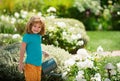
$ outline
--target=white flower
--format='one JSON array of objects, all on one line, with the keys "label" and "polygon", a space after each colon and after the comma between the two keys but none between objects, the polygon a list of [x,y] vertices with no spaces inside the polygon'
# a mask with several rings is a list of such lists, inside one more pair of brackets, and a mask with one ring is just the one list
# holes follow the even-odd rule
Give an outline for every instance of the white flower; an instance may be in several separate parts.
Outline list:
[{"label": "white flower", "polygon": [[66,76],[68,72],[67,71],[62,74],[62,78],[66,78],[64,77]]},{"label": "white flower", "polygon": [[71,58],[67,60],[66,59],[65,63],[64,63],[66,67],[67,67],[71,66],[75,64],[75,60]]},{"label": "white flower", "polygon": [[83,76],[84,72],[85,71],[79,71],[77,77],[76,75],[76,80],[79,81],[86,81],[86,79],[84,79],[84,74]]},{"label": "white flower", "polygon": [[71,37],[71,39],[76,40],[78,38],[77,35],[72,34]]},{"label": "white flower", "polygon": [[117,14],[120,15],[120,11],[118,11]]},{"label": "white flower", "polygon": [[2,22],[3,21],[9,22],[10,18],[11,17],[2,15],[1,18]]},{"label": "white flower", "polygon": [[51,26],[48,26],[48,30],[51,31],[55,31],[55,27]]},{"label": "white flower", "polygon": [[29,12],[25,11],[21,10],[21,14],[22,18],[26,18],[28,13]]},{"label": "white flower", "polygon": [[38,16],[42,16],[42,13],[40,12],[37,13]]},{"label": "white flower", "polygon": [[117,71],[120,72],[120,63],[115,64],[117,65]]},{"label": "white flower", "polygon": [[52,15],[47,18],[49,18],[53,19],[57,16]]},{"label": "white flower", "polygon": [[96,73],[94,76],[94,77],[91,78],[91,81],[101,81],[101,77],[100,73]]},{"label": "white flower", "polygon": [[17,18],[19,18],[19,16],[20,16],[18,12],[15,12],[14,16]]},{"label": "white flower", "polygon": [[8,34],[3,34],[4,37],[8,37],[10,35]]},{"label": "white flower", "polygon": [[63,22],[57,22],[57,24],[56,22],[57,26],[63,28],[61,27],[66,27],[66,24]]},{"label": "white flower", "polygon": [[70,32],[75,30],[76,29],[72,27],[67,30],[70,31]]},{"label": "white flower", "polygon": [[95,74],[96,81],[101,81],[101,75],[98,73]]},{"label": "white flower", "polygon": [[79,74],[83,75],[84,73],[84,71],[80,70],[82,71],[78,71],[78,76]]},{"label": "white flower", "polygon": [[11,20],[11,24],[14,24],[16,22],[16,18],[12,17]]},{"label": "white flower", "polygon": [[92,61],[88,59],[87,58],[84,62],[85,65],[86,63],[86,67],[91,68],[95,67],[94,66],[94,65],[93,61]]},{"label": "white flower", "polygon": [[80,41],[78,41],[76,45],[82,46],[83,44],[84,46],[84,41],[82,40]]},{"label": "white flower", "polygon": [[36,9],[31,10],[34,12],[36,12]]},{"label": "white flower", "polygon": [[103,46],[99,46],[97,49],[97,52],[103,52],[104,51],[102,47]]},{"label": "white flower", "polygon": [[82,38],[81,34],[77,34],[78,39]]},{"label": "white flower", "polygon": [[88,68],[93,68],[94,66],[93,61],[92,61],[88,59],[86,59],[86,60],[82,62],[78,62],[77,65],[79,68],[85,68],[83,69]]},{"label": "white flower", "polygon": [[49,7],[47,10],[48,13],[52,12],[56,12],[56,8],[52,7]]},{"label": "white flower", "polygon": [[111,75],[116,75],[116,70],[112,69],[110,72]]},{"label": "white flower", "polygon": [[1,17],[2,22],[5,18],[5,16],[3,14]]},{"label": "white flower", "polygon": [[106,77],[104,81],[111,81],[111,80],[107,78]]},{"label": "white flower", "polygon": [[18,34],[14,34],[12,37],[13,39],[20,38],[20,35]]},{"label": "white flower", "polygon": [[78,54],[74,54],[76,55],[73,55],[73,59],[76,61],[82,61],[82,59]]},{"label": "white flower", "polygon": [[67,32],[62,32],[63,36],[66,36],[67,34]]},{"label": "white flower", "polygon": [[90,57],[90,56],[87,51],[86,49],[82,48],[83,49],[78,49],[77,53],[79,56],[80,57],[83,59],[85,59],[89,57]]},{"label": "white flower", "polygon": [[86,49],[82,48],[83,49],[78,49],[77,54],[83,55],[84,54],[88,55],[88,53]]}]

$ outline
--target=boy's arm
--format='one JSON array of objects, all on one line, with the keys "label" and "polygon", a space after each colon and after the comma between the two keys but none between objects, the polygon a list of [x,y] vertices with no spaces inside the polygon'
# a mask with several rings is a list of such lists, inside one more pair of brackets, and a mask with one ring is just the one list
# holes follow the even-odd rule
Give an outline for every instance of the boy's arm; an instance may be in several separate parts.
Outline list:
[{"label": "boy's arm", "polygon": [[20,50],[20,55],[19,64],[19,68],[18,66],[19,71],[23,71],[24,67],[23,60],[24,60],[24,56],[26,47],[26,43],[22,42]]}]

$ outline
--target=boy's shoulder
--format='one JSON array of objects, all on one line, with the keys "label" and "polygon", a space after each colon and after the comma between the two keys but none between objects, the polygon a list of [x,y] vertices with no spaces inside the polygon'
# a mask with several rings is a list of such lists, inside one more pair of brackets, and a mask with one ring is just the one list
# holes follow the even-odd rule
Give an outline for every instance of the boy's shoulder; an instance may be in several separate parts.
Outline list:
[{"label": "boy's shoulder", "polygon": [[26,33],[22,35],[24,36],[22,37],[29,37],[31,35],[27,33]]}]

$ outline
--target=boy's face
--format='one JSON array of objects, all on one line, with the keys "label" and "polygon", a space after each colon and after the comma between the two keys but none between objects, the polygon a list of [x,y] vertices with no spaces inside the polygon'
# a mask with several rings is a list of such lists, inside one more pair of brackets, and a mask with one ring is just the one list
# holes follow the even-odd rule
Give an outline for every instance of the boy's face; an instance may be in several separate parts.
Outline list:
[{"label": "boy's face", "polygon": [[40,32],[41,31],[41,27],[40,23],[34,23],[31,30],[32,30],[33,33],[36,34]]}]

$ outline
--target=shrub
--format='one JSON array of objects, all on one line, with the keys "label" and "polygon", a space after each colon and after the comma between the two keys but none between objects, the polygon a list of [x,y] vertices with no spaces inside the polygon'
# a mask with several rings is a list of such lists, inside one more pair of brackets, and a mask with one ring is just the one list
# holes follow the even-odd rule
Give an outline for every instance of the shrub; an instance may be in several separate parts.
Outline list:
[{"label": "shrub", "polygon": [[60,47],[71,53],[76,53],[76,50],[85,46],[88,41],[88,37],[84,28],[84,25],[80,22],[74,19],[52,19],[52,20],[50,19],[46,19],[46,31],[47,31],[45,35],[44,37],[43,35],[43,43],[46,44],[52,45],[53,44],[55,46]]},{"label": "shrub", "polygon": [[15,33],[15,29],[14,25],[11,24],[6,22],[0,22],[0,33],[7,33],[11,34]]},{"label": "shrub", "polygon": [[5,81],[23,81],[23,77],[24,78],[22,74],[20,72],[19,73],[17,69],[18,61],[18,54],[19,46],[21,45],[17,44],[11,44],[13,45],[4,46],[6,47],[1,47],[0,52],[0,68],[1,66],[0,71],[0,80]]},{"label": "shrub", "polygon": [[0,43],[1,46],[14,43],[19,43],[21,40],[21,36],[18,34],[12,34],[14,35],[10,34],[0,34],[0,40],[1,38]]},{"label": "shrub", "polygon": [[[76,50],[83,47],[87,44],[88,40],[88,37],[86,33],[84,25],[80,21],[73,19],[61,19],[55,18],[55,19],[47,17],[45,17],[46,25],[46,34],[47,35],[43,36],[43,43],[46,44],[50,44],[48,45],[54,44],[52,45],[60,47],[71,53],[76,53]],[[11,33],[15,33],[15,32],[21,34],[21,36],[24,32],[25,26],[27,22],[29,17],[32,17],[30,16],[34,14],[38,14],[40,13],[29,12],[29,13],[26,11],[21,10],[21,13],[20,14],[16,12],[14,15],[15,16],[6,16],[2,15],[1,18],[2,18],[1,21],[4,21],[4,17],[5,19],[9,18],[9,20],[14,19],[14,20],[11,25],[13,25],[14,30],[17,30],[14,32],[12,32],[13,30],[11,32]],[[5,30],[4,29],[4,27],[1,27],[1,29],[3,29],[1,32],[2,33],[7,33],[7,28],[9,29],[8,23],[3,25],[7,27],[6,28]],[[8,22],[10,21],[5,21]]]},{"label": "shrub", "polygon": [[[98,51],[100,52],[92,53],[91,53],[84,49],[80,49],[76,52],[78,53],[65,61],[63,69],[64,68],[65,68],[63,74],[64,81],[119,81],[120,79],[120,68],[119,70],[120,66],[119,59],[120,57],[117,56],[117,60],[116,57],[107,56],[103,55],[105,53]],[[110,54],[109,52],[108,54]]]},{"label": "shrub", "polygon": [[[0,80],[11,81],[24,81],[24,77],[22,73],[19,72],[17,68],[18,68],[17,65],[18,67],[19,56],[20,44],[18,43],[13,43],[15,44],[11,44],[6,46],[1,47],[0,52],[0,68],[1,66],[0,71]],[[43,50],[47,51],[50,55],[50,57],[46,59],[44,57],[43,60],[44,61],[50,58],[54,58],[55,59],[58,66],[58,68],[53,72],[59,74],[60,74],[62,70],[64,60],[65,60],[71,56],[70,54],[63,49],[54,47],[55,46],[47,45],[48,46],[42,45],[43,46]],[[56,78],[55,76],[50,77],[52,76],[44,76],[42,80],[45,81],[49,81],[47,80],[51,81],[55,80],[57,81],[61,81],[61,77],[57,78],[59,77]]]}]

